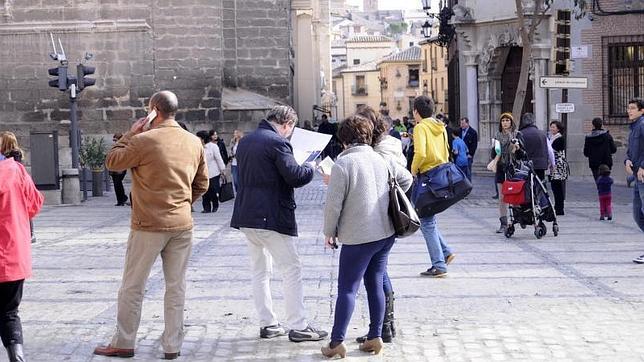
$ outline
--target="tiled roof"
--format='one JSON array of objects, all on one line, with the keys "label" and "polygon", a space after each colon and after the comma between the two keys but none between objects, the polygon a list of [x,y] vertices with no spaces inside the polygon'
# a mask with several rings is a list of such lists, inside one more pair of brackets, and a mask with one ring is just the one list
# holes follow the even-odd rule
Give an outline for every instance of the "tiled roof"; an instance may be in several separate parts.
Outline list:
[{"label": "tiled roof", "polygon": [[383,58],[381,62],[404,62],[417,61],[421,61],[421,51],[420,47],[415,46],[407,49],[401,52],[395,53],[384,58]]},{"label": "tiled roof", "polygon": [[379,35],[357,35],[359,36],[354,36],[347,40],[346,43],[372,42],[392,42],[394,41],[390,38],[385,36]]},{"label": "tiled roof", "polygon": [[366,63],[349,67],[341,71],[341,73],[358,72],[363,72],[374,71],[378,70],[377,65],[377,61],[372,61]]}]

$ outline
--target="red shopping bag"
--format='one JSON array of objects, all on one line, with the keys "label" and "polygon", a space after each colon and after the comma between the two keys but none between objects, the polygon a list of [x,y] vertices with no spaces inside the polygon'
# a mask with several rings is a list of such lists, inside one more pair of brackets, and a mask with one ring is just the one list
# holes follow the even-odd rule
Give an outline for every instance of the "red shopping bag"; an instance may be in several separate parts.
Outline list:
[{"label": "red shopping bag", "polygon": [[528,203],[529,199],[526,188],[527,182],[524,180],[510,181],[512,180],[505,180],[502,185],[502,190],[503,202],[512,205],[522,205]]}]

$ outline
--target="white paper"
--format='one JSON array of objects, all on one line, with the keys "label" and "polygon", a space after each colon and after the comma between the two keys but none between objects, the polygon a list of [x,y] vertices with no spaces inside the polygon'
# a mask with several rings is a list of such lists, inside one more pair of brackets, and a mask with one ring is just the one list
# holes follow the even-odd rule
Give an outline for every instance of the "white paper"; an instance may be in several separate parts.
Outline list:
[{"label": "white paper", "polygon": [[319,163],[318,166],[322,172],[323,173],[330,176],[332,168],[335,164],[333,160],[328,156],[325,159]]},{"label": "white paper", "polygon": [[324,134],[306,130],[299,128],[295,128],[290,140],[292,146],[295,159],[300,166],[305,162],[315,160],[324,149],[331,139],[331,135]]}]

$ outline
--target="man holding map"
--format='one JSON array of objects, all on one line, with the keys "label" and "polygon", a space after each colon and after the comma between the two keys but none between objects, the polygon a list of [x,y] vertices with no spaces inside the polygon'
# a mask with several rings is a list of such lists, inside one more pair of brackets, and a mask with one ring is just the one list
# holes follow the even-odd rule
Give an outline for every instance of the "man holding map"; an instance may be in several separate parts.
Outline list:
[{"label": "man holding map", "polygon": [[299,164],[294,155],[292,146],[288,139],[292,134],[297,122],[296,112],[289,106],[274,106],[255,131],[240,140],[236,155],[238,161],[240,190],[236,198],[230,227],[239,229],[244,233],[248,241],[252,272],[252,285],[255,304],[259,317],[261,338],[272,338],[286,335],[286,329],[281,326],[273,310],[270,286],[273,259],[283,275],[284,295],[286,306],[286,317],[289,339],[294,342],[319,341],[327,337],[327,332],[315,329],[308,324],[305,314],[303,298],[302,268],[294,238],[298,236],[295,214],[294,188],[306,185],[313,179],[315,169],[305,162],[307,157],[303,157]]}]

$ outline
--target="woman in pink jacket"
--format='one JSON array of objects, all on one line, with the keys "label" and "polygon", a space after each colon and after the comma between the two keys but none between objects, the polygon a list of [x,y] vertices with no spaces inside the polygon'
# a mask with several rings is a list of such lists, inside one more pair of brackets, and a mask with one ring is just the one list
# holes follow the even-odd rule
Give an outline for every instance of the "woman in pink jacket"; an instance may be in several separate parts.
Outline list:
[{"label": "woman in pink jacket", "polygon": [[31,240],[29,222],[41,209],[44,199],[42,195],[36,188],[30,176],[26,171],[23,165],[11,158],[0,160],[0,204],[0,335],[2,342],[8,353],[10,362],[24,361],[22,328],[18,312],[18,308],[21,300],[24,280],[31,276]]}]

